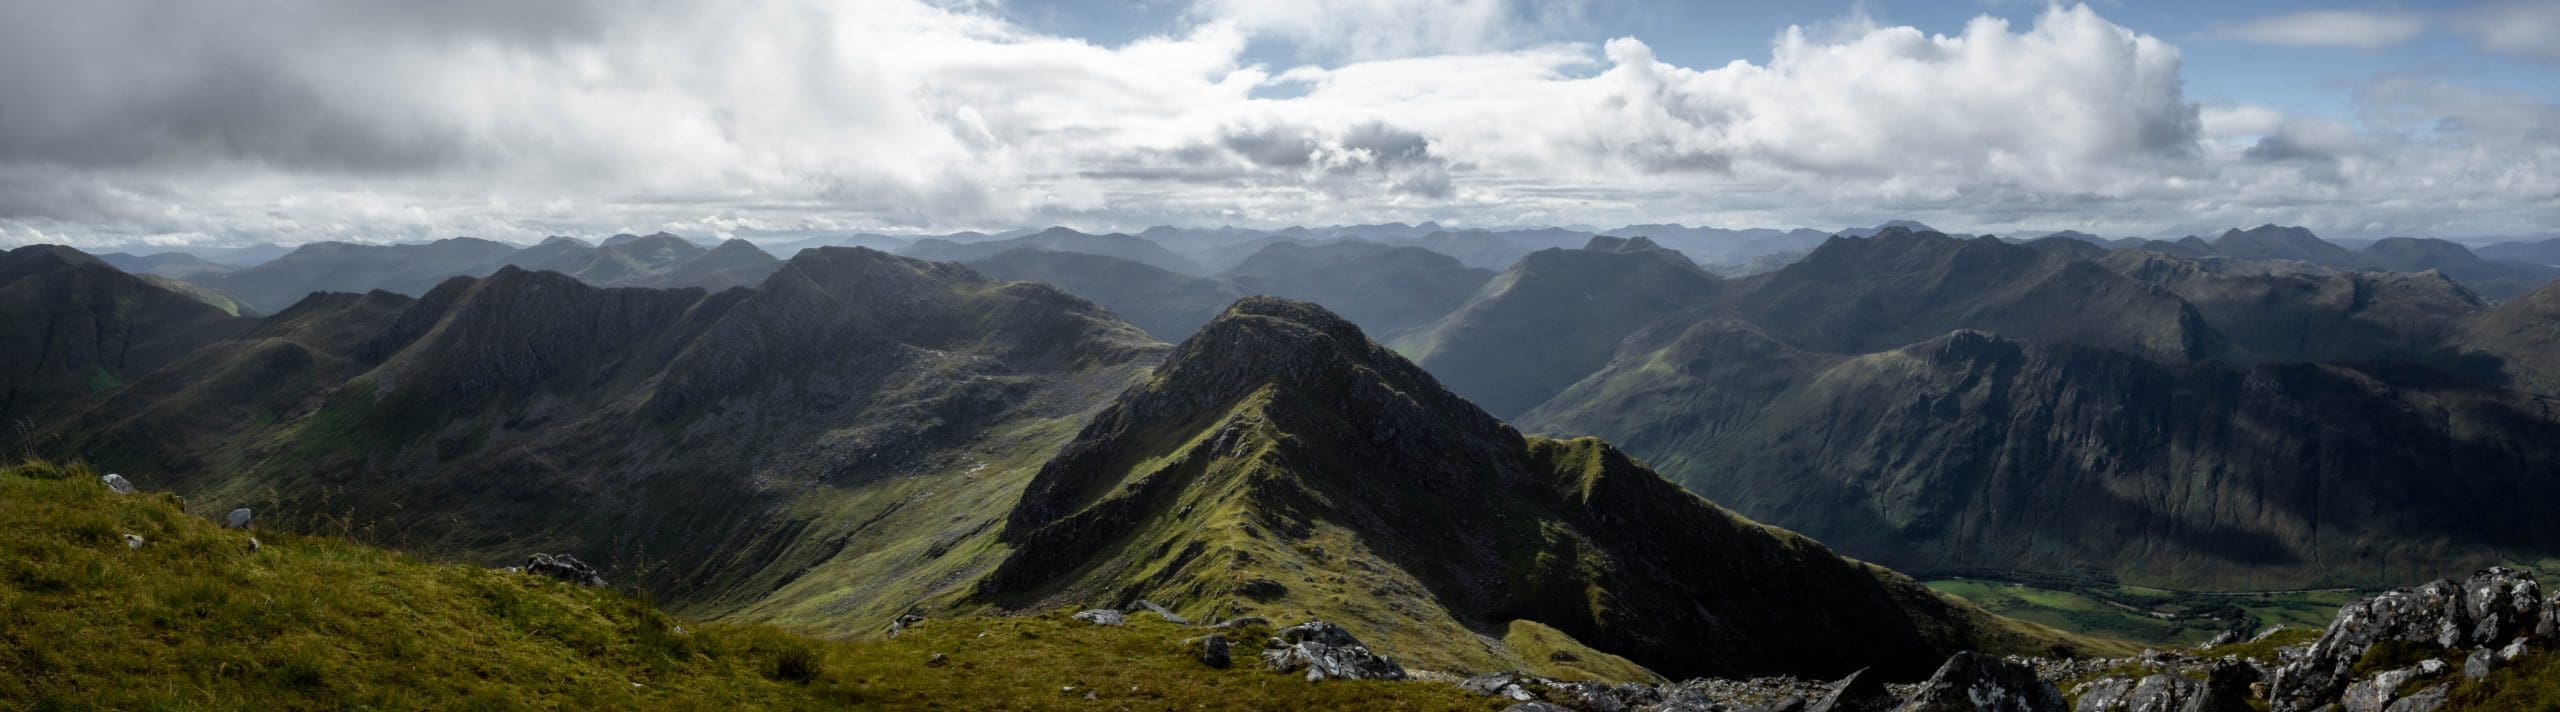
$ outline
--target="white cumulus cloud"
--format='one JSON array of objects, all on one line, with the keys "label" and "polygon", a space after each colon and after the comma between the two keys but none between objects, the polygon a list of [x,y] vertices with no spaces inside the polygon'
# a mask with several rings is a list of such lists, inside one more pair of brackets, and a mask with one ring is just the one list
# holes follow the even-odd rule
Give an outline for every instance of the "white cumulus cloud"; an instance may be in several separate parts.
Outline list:
[{"label": "white cumulus cloud", "polygon": [[[0,241],[62,240],[89,245],[428,238],[465,234],[504,239],[665,229],[708,232],[986,229],[1054,223],[1126,229],[1156,223],[1279,225],[1429,219],[1455,224],[1691,222],[1727,225],[1840,225],[1896,216],[1985,231],[2066,223],[2148,233],[2162,225],[2282,223],[2440,234],[2520,232],[2548,227],[2560,166],[2554,107],[2528,96],[2486,93],[2418,76],[2374,82],[2356,95],[2365,114],[2353,126],[2240,103],[2201,106],[2183,94],[2179,49],[2080,6],[2052,6],[2024,24],[1979,17],[1951,36],[1867,22],[1777,30],[1766,56],[1696,68],[1665,61],[1640,37],[1576,45],[1535,40],[1548,17],[1502,2],[1459,3],[1444,17],[1399,0],[1333,0],[1358,27],[1284,3],[1206,4],[1175,32],[1114,46],[1043,34],[1004,19],[997,4],[883,0],[628,4],[267,0],[258,14],[185,4],[147,13],[122,4],[1,1],[0,70]],[[1270,39],[1318,45],[1330,58],[1283,70],[1253,64],[1249,48]],[[1426,13],[1455,25],[1420,28],[1377,21]]]}]

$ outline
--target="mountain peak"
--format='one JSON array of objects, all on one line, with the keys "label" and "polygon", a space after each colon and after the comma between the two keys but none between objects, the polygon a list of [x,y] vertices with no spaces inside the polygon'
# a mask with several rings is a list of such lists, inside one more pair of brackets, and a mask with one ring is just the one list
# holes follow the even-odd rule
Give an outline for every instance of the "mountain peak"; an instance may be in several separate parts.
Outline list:
[{"label": "mountain peak", "polygon": [[2305,227],[2265,224],[2245,231],[2237,229],[2228,230],[2211,243],[2215,251],[2225,255],[2246,259],[2288,259],[2337,266],[2346,265],[2352,257],[2345,249],[2322,239]]},{"label": "mountain peak", "polygon": [[94,264],[101,266],[108,266],[106,262],[90,254],[69,246],[52,244],[38,244],[8,250],[0,259],[0,263],[8,266],[10,271],[25,271],[27,265],[61,266]]},{"label": "mountain peak", "polygon": [[1583,249],[1587,251],[1625,253],[1665,249],[1648,237],[1638,236],[1622,238],[1606,235],[1594,235],[1586,244]]},{"label": "mountain peak", "polygon": [[[1492,669],[1549,662],[1504,658],[1504,651],[1463,643],[1482,626],[1526,619],[1668,675],[1837,674],[1872,665],[1904,678],[1922,674],[1960,640],[1982,639],[1967,614],[1910,581],[1843,560],[1810,541],[1748,522],[1685,492],[1603,442],[1524,437],[1321,306],[1257,296],[1239,301],[1175,350],[1150,380],[1122,394],[1034,476],[997,533],[1012,549],[972,594],[1003,607],[1041,607],[1147,598],[1208,615],[1307,614],[1366,630],[1405,630],[1399,654],[1430,666]],[[1708,593],[1708,587],[1746,575],[1791,582],[1786,592]],[[1617,610],[1661,612],[1637,621]],[[1368,591],[1353,603],[1342,592]]]},{"label": "mountain peak", "polygon": [[1267,296],[1248,296],[1230,306],[1212,325],[1256,318],[1275,320],[1310,332],[1345,341],[1367,341],[1357,326],[1320,306],[1306,302]]},{"label": "mountain peak", "polygon": [[764,254],[762,250],[749,241],[737,238],[731,238],[718,243],[710,252],[726,254],[753,251],[760,254]]},{"label": "mountain peak", "polygon": [[1292,392],[1323,392],[1349,387],[1351,379],[1382,379],[1393,389],[1476,425],[1507,429],[1490,416],[1441,388],[1427,373],[1369,339],[1360,327],[1319,305],[1266,295],[1242,298],[1177,347],[1159,370],[1161,381],[1179,401],[1211,398],[1224,400],[1241,399],[1267,384],[1278,383]]}]

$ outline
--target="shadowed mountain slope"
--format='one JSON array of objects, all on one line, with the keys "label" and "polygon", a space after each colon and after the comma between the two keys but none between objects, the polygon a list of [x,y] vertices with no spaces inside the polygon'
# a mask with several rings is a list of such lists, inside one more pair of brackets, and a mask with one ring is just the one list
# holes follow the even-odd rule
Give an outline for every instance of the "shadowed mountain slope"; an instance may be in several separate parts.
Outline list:
[{"label": "shadowed mountain slope", "polygon": [[[596,288],[557,273],[505,268],[486,278],[454,278],[414,301],[392,295],[320,295],[271,320],[252,338],[217,344],[116,401],[95,404],[60,440],[71,452],[112,467],[149,466],[208,512],[248,504],[282,527],[314,527],[345,518],[375,527],[371,536],[416,550],[489,562],[519,557],[528,549],[573,551],[691,611],[867,631],[910,606],[928,606],[985,561],[978,544],[1022,482],[1088,412],[1143,374],[1165,347],[1090,304],[1042,285],[990,281],[959,265],[921,262],[856,248],[805,250],[753,290]],[[212,412],[242,395],[202,396],[198,383],[255,391],[268,373],[321,385],[246,402],[269,413],[208,438],[181,438],[166,419],[118,417],[130,412]]]},{"label": "shadowed mountain slope", "polygon": [[1865,356],[1800,351],[1749,325],[1726,322],[1638,336],[1612,366],[1524,419],[1526,426],[1549,432],[1605,434],[1644,454],[1687,486],[1756,518],[1788,524],[1862,557],[1909,571],[2020,570],[2102,576],[2175,586],[2285,587],[2374,584],[2560,551],[2560,528],[2522,502],[2560,494],[2560,453],[2547,446],[2560,432],[2543,402],[2451,379],[2422,366],[2164,364],[2098,348],[2021,342],[1969,331]]},{"label": "shadowed mountain slope", "polygon": [[1340,241],[1311,245],[1281,243],[1270,245],[1221,275],[1247,293],[1274,296],[1316,303],[1345,317],[1382,339],[1391,340],[1427,325],[1467,302],[1496,273],[1462,264],[1458,259],[1417,247],[1392,247],[1357,241]]},{"label": "shadowed mountain slope", "polygon": [[1537,405],[1606,363],[1621,338],[1652,319],[1707,302],[1719,293],[1723,283],[1679,254],[1641,239],[1594,238],[1584,250],[1549,249],[1532,253],[1485,284],[1461,307],[1395,345],[1455,391],[1498,415],[1517,414]]},{"label": "shadowed mountain slope", "polygon": [[194,298],[123,272],[94,257],[68,247],[36,245],[0,253],[0,325],[7,325],[0,337],[0,425],[11,438],[46,423],[78,399],[114,389],[179,358],[200,345],[235,334],[251,324]]},{"label": "shadowed mountain slope", "polygon": [[2220,355],[2226,342],[2196,311],[2168,290],[2140,282],[2068,253],[2003,242],[1992,238],[1959,239],[1895,226],[1885,228],[1870,238],[1836,238],[1794,264],[1729,292],[1717,309],[1754,323],[1805,350],[1832,353],[1860,353],[1896,347],[1962,328],[1979,329],[2022,338],[2111,348],[2160,360],[2187,361]]},{"label": "shadowed mountain slope", "polygon": [[2139,249],[2100,253],[2050,240],[2017,245],[1887,230],[1870,239],[1841,238],[1779,273],[1731,282],[1718,303],[1653,320],[1622,341],[1607,365],[1520,418],[1533,431],[1605,436],[1658,466],[1667,476],[1755,518],[1803,530],[1852,554],[1906,570],[2019,569],[2195,587],[2278,587],[2381,583],[2503,560],[2538,560],[2560,552],[2560,538],[2512,494],[2545,491],[2560,474],[2552,406],[2502,384],[2535,382],[2544,301],[2527,295],[2496,309],[2443,274],[2258,269],[2303,263],[2179,257]]},{"label": "shadowed mountain slope", "polygon": [[2555,282],[2510,300],[2463,323],[2451,339],[2458,370],[2491,378],[2513,388],[2547,397],[2560,398],[2560,282]]},{"label": "shadowed mountain slope", "polygon": [[1180,341],[1245,293],[1240,287],[1220,279],[1181,274],[1134,261],[1081,253],[1025,249],[1012,250],[967,263],[974,269],[1000,279],[1046,283],[1091,300],[1125,318],[1159,340]]},{"label": "shadowed mountain slope", "polygon": [[2242,361],[2312,361],[2422,358],[2435,350],[2460,322],[2488,308],[2480,297],[2440,273],[2262,271],[2216,259],[2197,260],[2127,249],[2102,256],[2104,265],[2131,278],[2162,287],[2187,302],[2234,347],[2228,356]]}]

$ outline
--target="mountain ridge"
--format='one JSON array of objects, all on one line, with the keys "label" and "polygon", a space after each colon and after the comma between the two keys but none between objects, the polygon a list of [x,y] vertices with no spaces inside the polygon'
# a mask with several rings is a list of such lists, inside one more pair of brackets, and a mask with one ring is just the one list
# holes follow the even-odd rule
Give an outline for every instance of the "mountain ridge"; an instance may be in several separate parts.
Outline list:
[{"label": "mountain ridge", "polygon": [[[1395,632],[1388,645],[1428,665],[1485,668],[1500,652],[1418,640],[1466,641],[1470,629],[1528,619],[1671,676],[1784,672],[1830,676],[1872,665],[1897,678],[1924,674],[1942,654],[1973,645],[2019,648],[2062,643],[1936,596],[1908,579],[1837,557],[1810,540],[1749,522],[1684,492],[1602,442],[1531,439],[1439,386],[1430,376],[1319,306],[1254,296],[1239,302],[1176,349],[1152,378],[1121,396],[1035,476],[997,535],[1014,549],[978,586],[978,596],[1005,605],[1043,607],[1069,602],[1146,597],[1203,618],[1278,610]],[[1703,582],[1772,575],[1794,583],[1786,592],[1748,593]],[[1389,606],[1334,598],[1363,589]]]}]

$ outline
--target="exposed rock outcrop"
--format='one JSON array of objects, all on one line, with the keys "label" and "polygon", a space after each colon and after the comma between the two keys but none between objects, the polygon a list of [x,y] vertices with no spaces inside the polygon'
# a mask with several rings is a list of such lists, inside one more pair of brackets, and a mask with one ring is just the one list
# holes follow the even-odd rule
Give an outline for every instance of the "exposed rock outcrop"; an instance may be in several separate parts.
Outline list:
[{"label": "exposed rock outcrop", "polygon": [[607,585],[606,580],[593,568],[571,555],[536,553],[529,556],[521,570],[525,573],[538,575],[581,586],[602,587]]},{"label": "exposed rock outcrop", "polygon": [[1321,621],[1312,621],[1277,631],[1260,657],[1273,672],[1288,673],[1304,669],[1309,682],[1330,679],[1367,680],[1400,680],[1406,678],[1406,671],[1391,659],[1374,653],[1347,631],[1338,626]]},{"label": "exposed rock outcrop", "polygon": [[[2276,712],[2303,712],[2334,703],[2348,711],[2431,710],[2445,700],[2444,684],[2457,667],[2447,660],[2459,660],[2466,676],[2476,667],[2482,677],[2498,662],[2524,656],[2550,633],[2556,601],[2544,598],[2537,580],[2530,575],[2500,567],[2477,572],[2460,583],[2442,579],[2412,588],[2398,589],[2345,606],[2307,653],[2279,668],[2270,686],[2270,703]],[[2378,665],[2390,668],[2367,672]]]},{"label": "exposed rock outcrop", "polygon": [[2059,712],[2067,709],[2063,696],[2052,684],[2039,678],[2032,667],[1993,656],[1967,651],[1954,655],[1927,681],[1922,684],[1918,694],[1897,709],[1901,712]]},{"label": "exposed rock outcrop", "polygon": [[1203,638],[1200,658],[1204,665],[1223,670],[1231,665],[1231,646],[1224,634],[1212,633]]}]

